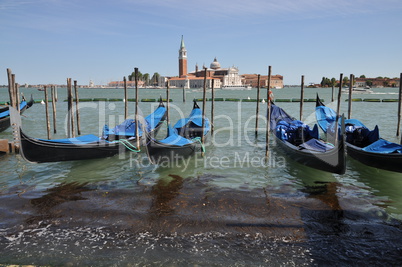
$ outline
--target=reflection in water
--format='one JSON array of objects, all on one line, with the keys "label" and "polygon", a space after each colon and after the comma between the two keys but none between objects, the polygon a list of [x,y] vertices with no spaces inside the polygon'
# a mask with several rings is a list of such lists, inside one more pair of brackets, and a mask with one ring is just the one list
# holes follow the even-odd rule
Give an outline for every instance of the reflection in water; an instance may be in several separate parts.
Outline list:
[{"label": "reflection in water", "polygon": [[402,174],[400,173],[383,170],[367,166],[349,157],[350,166],[350,170],[353,174],[354,179],[358,182],[362,182],[368,190],[378,197],[379,197],[376,205],[385,208],[389,214],[393,217],[398,219],[402,219],[402,195],[399,190],[402,188]]},{"label": "reflection in water", "polygon": [[31,216],[25,221],[29,224],[35,224],[41,221],[45,220],[49,220],[63,216],[53,209],[53,208],[65,202],[81,200],[85,200],[87,198],[82,197],[80,193],[91,190],[85,187],[89,183],[82,183],[74,182],[72,183],[62,183],[52,188],[46,190],[48,193],[38,198],[30,200],[30,203],[38,210],[38,215]]},{"label": "reflection in water", "polygon": [[316,182],[317,185],[313,186],[307,186],[301,191],[308,194],[306,198],[313,198],[319,200],[327,206],[302,212],[303,215],[305,215],[304,220],[308,220],[315,221],[319,223],[321,229],[315,229],[320,230],[327,231],[332,234],[338,235],[346,231],[344,221],[344,212],[339,203],[337,195],[337,188],[340,184],[333,182]]},{"label": "reflection in water", "polygon": [[333,182],[316,182],[317,185],[313,186],[306,185],[304,189],[300,191],[310,194],[306,197],[310,198],[314,198],[320,200],[331,208],[331,210],[336,210],[341,211],[342,209],[340,206],[338,198],[336,194],[337,192],[337,188],[339,185],[339,183]]},{"label": "reflection in water", "polygon": [[168,174],[173,179],[159,179],[158,181],[152,188],[151,194],[154,198],[151,205],[150,212],[152,216],[150,216],[155,218],[173,214],[174,208],[170,206],[170,201],[174,199],[178,194],[183,185],[183,179],[180,175]]}]

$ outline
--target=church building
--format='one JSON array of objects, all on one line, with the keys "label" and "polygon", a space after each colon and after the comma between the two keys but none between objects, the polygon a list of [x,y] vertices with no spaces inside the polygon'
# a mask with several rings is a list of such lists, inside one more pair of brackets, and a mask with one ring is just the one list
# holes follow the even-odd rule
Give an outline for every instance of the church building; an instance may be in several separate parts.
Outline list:
[{"label": "church building", "polygon": [[207,88],[212,88],[212,80],[214,83],[214,88],[237,87],[244,87],[241,82],[241,77],[238,68],[234,67],[226,68],[221,68],[220,64],[215,57],[214,61],[211,63],[209,68],[206,68],[204,65],[202,69],[198,69],[198,64],[196,64],[194,72],[188,73],[187,68],[187,51],[185,47],[183,36],[182,37],[179,52],[179,76],[170,78],[169,83],[171,87],[188,88],[202,88],[204,85],[204,78],[206,75]]},{"label": "church building", "polygon": [[[231,89],[236,89],[257,87],[257,74],[251,74],[239,75],[239,69],[234,66],[227,68],[222,68],[216,57],[214,59],[208,68],[204,65],[200,70],[197,63],[195,66],[195,71],[191,72],[188,72],[187,67],[187,51],[184,43],[184,39],[182,35],[178,58],[179,72],[177,77],[166,78],[169,82],[170,87],[183,88],[187,89],[190,88],[202,88],[204,85],[204,77],[206,77],[207,88],[212,88],[212,82],[214,82],[214,88]],[[283,88],[283,76],[279,75],[273,75],[271,78],[271,88]],[[267,76],[261,76],[260,86],[266,87],[268,79]],[[160,86],[164,86],[165,79],[160,82]]]}]

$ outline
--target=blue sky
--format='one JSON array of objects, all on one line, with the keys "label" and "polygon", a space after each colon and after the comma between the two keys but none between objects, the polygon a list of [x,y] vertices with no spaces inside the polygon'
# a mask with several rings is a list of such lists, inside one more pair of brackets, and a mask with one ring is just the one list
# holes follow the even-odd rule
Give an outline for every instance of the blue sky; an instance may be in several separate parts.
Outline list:
[{"label": "blue sky", "polygon": [[266,74],[270,64],[273,74],[283,74],[285,84],[300,84],[301,75],[305,75],[305,83],[320,83],[322,76],[338,78],[340,73],[348,76],[352,73],[356,75],[398,77],[402,71],[402,1],[398,0],[240,0],[207,0],[201,1],[185,0],[112,0],[0,0],[0,84],[7,84],[6,68],[12,68],[18,83],[41,84],[53,83],[63,84],[69,76],[80,84],[87,84],[91,78],[96,84],[105,84],[113,80],[120,80],[138,67],[142,73],[155,73],[170,76],[178,75],[178,51],[182,34],[188,53],[188,70],[193,71],[196,63],[208,66],[216,56],[222,67],[238,66],[241,74],[248,73]]}]

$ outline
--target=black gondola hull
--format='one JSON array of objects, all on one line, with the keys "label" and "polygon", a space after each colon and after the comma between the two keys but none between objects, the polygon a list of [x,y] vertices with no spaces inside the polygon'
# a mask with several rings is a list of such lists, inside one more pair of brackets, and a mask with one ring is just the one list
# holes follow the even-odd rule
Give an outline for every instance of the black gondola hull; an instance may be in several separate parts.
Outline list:
[{"label": "black gondola hull", "polygon": [[186,159],[193,155],[197,151],[199,150],[196,143],[192,143],[181,146],[164,144],[165,143],[161,143],[154,139],[148,139],[147,142],[147,150],[148,156],[153,163],[156,164],[171,163],[178,162],[182,160]]},{"label": "black gondola hull", "polygon": [[4,131],[5,130],[10,127],[10,117],[5,117],[7,118],[0,119],[0,132]]},{"label": "black gondola hull", "polygon": [[[80,145],[56,143],[52,142],[28,137],[20,130],[21,142],[21,154],[27,161],[39,163],[79,160],[103,158],[113,156],[119,153],[126,151],[126,147],[120,143],[111,143],[97,142],[86,144],[80,144]],[[133,142],[135,142],[134,138]]]},{"label": "black gondola hull", "polygon": [[354,159],[366,165],[380,169],[402,173],[402,154],[398,153],[389,153],[391,154],[383,153],[379,153],[367,152],[356,146],[347,143],[347,154]]},{"label": "black gondola hull", "polygon": [[[278,107],[273,103],[271,103],[271,113],[270,118],[271,130],[274,134],[276,138],[276,142],[280,150],[292,160],[306,166],[331,173],[344,174],[346,170],[346,152],[344,136],[343,134],[338,137],[335,141],[336,146],[326,151],[322,151],[313,149],[308,149],[300,144],[293,144],[285,140],[283,140],[275,134],[277,124],[281,121],[288,122],[296,120],[288,114],[282,109]],[[309,137],[318,141],[317,137],[313,137]],[[303,138],[304,141],[308,141]]]},{"label": "black gondola hull", "polygon": [[[11,124],[10,123],[10,116],[0,119],[0,132],[1,132],[9,128]],[[34,101],[31,95],[31,98],[29,102],[27,102],[27,104],[20,112],[21,115],[25,110],[29,108],[33,105]]]},{"label": "black gondola hull", "polygon": [[[347,142],[345,142],[347,149],[347,155],[356,160],[368,166],[373,167],[380,169],[397,172],[402,172],[402,153],[381,153],[369,152],[365,151],[360,147],[351,144]],[[316,107],[325,106],[324,104],[317,95],[316,102]]]},{"label": "black gondola hull", "polygon": [[343,140],[340,140],[338,146],[324,153],[319,152],[315,152],[305,149],[301,150],[297,147],[289,143],[290,142],[283,141],[276,137],[276,142],[280,148],[282,152],[294,161],[306,166],[320,170],[333,173],[340,174],[344,174],[346,170],[346,159],[345,148]]}]

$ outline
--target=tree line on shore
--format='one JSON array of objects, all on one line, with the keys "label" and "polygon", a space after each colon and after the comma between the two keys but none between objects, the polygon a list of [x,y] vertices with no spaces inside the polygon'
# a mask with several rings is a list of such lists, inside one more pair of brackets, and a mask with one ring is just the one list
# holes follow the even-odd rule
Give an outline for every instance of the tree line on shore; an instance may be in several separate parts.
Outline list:
[{"label": "tree line on shore", "polygon": [[[156,72],[155,72],[151,78],[149,73],[142,74],[139,70],[138,72],[138,79],[139,81],[143,81],[145,86],[151,85],[156,86],[154,85],[158,85],[159,77],[160,79],[160,74]],[[129,75],[128,76],[128,80],[130,81],[134,81],[135,79],[135,72],[133,72]]]},{"label": "tree line on shore", "polygon": [[[330,79],[327,77],[323,77],[320,84],[321,84],[322,87],[326,87],[339,86],[339,82],[336,78],[332,78]],[[350,85],[350,81],[349,77],[345,76],[342,81],[342,84],[347,86]],[[372,86],[373,82],[371,79],[367,79],[369,80],[366,80],[366,85],[368,86]],[[373,79],[382,79],[386,80],[391,78],[387,77],[383,77],[379,76],[379,77]],[[360,75],[359,78],[366,79],[366,76],[364,75]],[[384,86],[387,86],[387,84],[385,80],[384,82]],[[353,84],[354,86],[355,81],[355,79]],[[398,78],[393,78],[396,79],[400,79]]]}]

